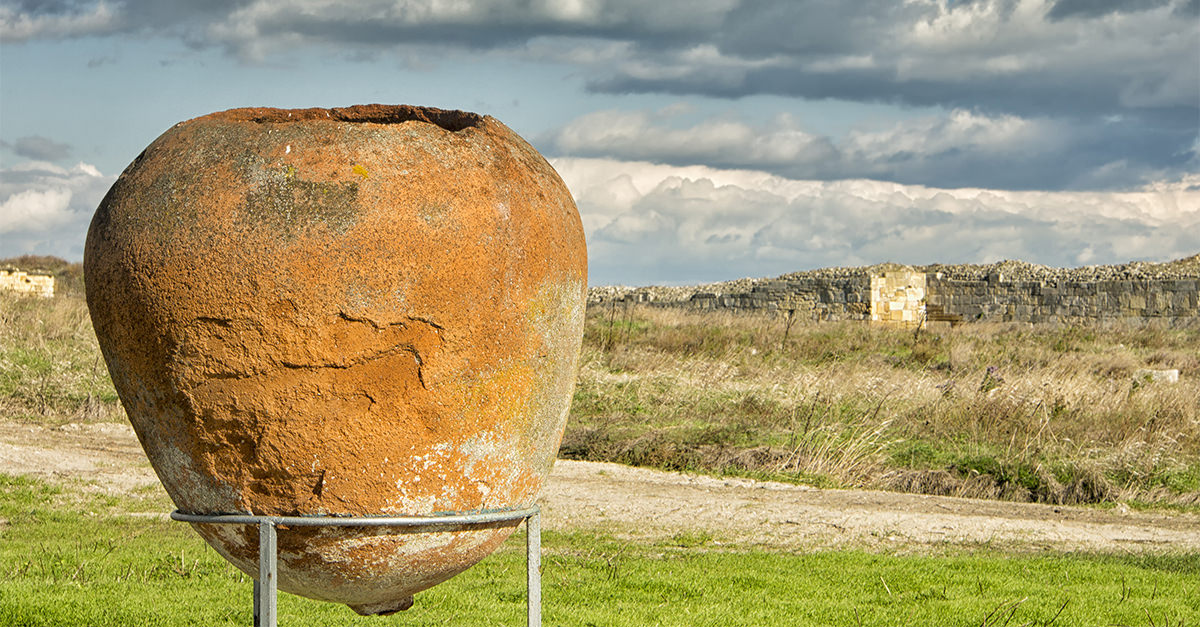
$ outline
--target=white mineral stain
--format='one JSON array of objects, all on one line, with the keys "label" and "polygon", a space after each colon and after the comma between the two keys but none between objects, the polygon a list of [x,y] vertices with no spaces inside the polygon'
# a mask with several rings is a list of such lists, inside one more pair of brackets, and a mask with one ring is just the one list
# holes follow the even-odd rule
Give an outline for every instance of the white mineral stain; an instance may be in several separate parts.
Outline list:
[{"label": "white mineral stain", "polygon": [[206,474],[197,471],[194,460],[172,444],[165,443],[154,450],[154,467],[165,485],[171,486],[179,492],[180,500],[196,510],[190,513],[214,513],[238,511],[241,506],[241,495],[230,485],[218,482]]}]

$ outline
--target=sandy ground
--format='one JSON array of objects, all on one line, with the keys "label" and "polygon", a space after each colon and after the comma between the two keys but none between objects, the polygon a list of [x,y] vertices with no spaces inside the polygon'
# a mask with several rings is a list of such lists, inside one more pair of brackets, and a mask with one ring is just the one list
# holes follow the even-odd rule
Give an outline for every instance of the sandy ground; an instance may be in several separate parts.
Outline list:
[{"label": "sandy ground", "polygon": [[[789,550],[847,547],[918,551],[939,547],[996,547],[1021,550],[1071,550],[1137,552],[1200,550],[1200,516],[1167,512],[1137,512],[1121,506],[1108,510],[851,490],[828,490],[770,482],[690,475],[608,464],[559,460],[543,493],[544,529],[598,531],[621,537],[658,540],[706,538],[709,544]],[[86,489],[115,493],[161,493],[161,488],[130,426],[118,424],[70,424],[56,428],[0,421],[0,472],[30,475],[56,482],[72,482]]]}]

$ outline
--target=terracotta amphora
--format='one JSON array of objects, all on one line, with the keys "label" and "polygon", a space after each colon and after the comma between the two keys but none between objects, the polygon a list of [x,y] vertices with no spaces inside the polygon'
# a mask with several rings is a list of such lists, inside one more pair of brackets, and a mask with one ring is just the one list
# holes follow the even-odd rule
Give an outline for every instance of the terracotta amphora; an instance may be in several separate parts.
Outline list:
[{"label": "terracotta amphora", "polygon": [[[586,295],[586,253],[582,225],[571,195],[550,165],[527,143],[493,117],[429,108],[373,105],[330,109],[235,109],[180,122],[152,143],[121,175],[97,209],[86,238],[85,267],[88,305],[111,377],[149,459],[177,507],[184,512],[303,516],[393,516],[486,511],[532,505],[553,463],[568,413],[580,347]],[[412,605],[412,594],[450,578],[492,552],[518,522],[417,533],[388,528],[296,527],[279,532],[279,590],[347,604],[360,613],[386,613]],[[254,526],[194,524],[201,536],[241,570],[257,576],[257,530]]]}]

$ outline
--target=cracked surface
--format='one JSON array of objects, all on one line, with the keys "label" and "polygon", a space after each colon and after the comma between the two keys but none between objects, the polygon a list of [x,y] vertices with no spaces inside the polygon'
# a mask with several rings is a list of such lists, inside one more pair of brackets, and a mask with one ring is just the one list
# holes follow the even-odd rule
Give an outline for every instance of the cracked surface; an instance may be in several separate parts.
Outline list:
[{"label": "cracked surface", "polygon": [[[532,504],[549,470],[566,420],[582,328],[587,269],[582,226],[570,195],[550,166],[529,145],[491,117],[432,109],[373,105],[329,110],[235,109],[178,124],[150,145],[118,179],[93,218],[84,255],[89,308],[112,379],[152,465],[180,510],[203,513],[240,512],[286,515],[395,515],[491,509]],[[280,589],[381,611],[475,563],[506,537],[511,526],[420,535],[312,529],[281,539]],[[197,532],[244,571],[256,572],[255,532],[197,524]]]}]

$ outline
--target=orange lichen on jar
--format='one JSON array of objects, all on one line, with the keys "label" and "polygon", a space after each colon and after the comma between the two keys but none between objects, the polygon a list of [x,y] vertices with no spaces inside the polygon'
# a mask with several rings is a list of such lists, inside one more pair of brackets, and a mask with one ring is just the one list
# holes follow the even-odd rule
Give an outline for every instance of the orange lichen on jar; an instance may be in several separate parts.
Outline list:
[{"label": "orange lichen on jar", "polygon": [[[570,194],[547,162],[521,138],[492,117],[420,107],[371,105],[338,109],[237,109],[181,122],[151,144],[124,172],[102,202],[89,229],[85,258],[89,307],[114,383],[153,465],[179,509],[196,513],[246,512],[277,515],[411,515],[532,505],[553,461],[568,412],[582,329],[586,283],[586,255],[582,226]],[[399,608],[413,593],[454,575],[487,554],[513,529],[511,524],[419,535],[351,530],[293,530],[280,535],[280,588],[373,612]],[[256,572],[257,546],[253,529],[196,525],[205,539],[246,572]]]}]

